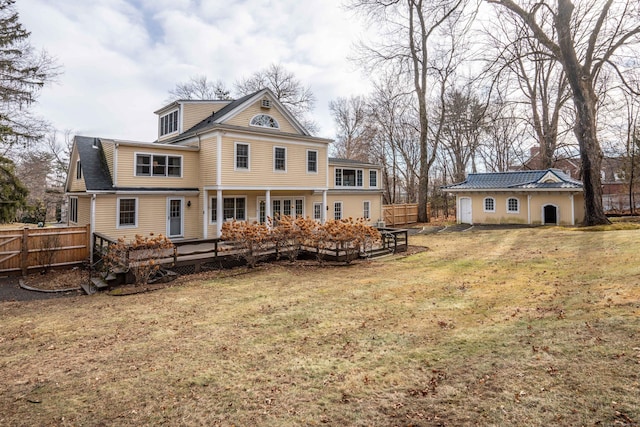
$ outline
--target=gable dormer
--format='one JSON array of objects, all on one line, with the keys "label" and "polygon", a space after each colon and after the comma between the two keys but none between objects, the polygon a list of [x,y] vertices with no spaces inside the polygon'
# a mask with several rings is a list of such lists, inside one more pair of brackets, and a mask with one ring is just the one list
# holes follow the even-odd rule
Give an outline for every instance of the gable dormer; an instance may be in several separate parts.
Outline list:
[{"label": "gable dormer", "polygon": [[188,130],[195,125],[216,112],[220,110],[231,102],[227,100],[178,100],[154,112],[158,115],[158,141],[162,141],[178,135]]},{"label": "gable dormer", "polygon": [[547,172],[543,177],[538,180],[538,183],[558,183],[563,181],[556,175],[552,172],[551,171],[547,171]]}]

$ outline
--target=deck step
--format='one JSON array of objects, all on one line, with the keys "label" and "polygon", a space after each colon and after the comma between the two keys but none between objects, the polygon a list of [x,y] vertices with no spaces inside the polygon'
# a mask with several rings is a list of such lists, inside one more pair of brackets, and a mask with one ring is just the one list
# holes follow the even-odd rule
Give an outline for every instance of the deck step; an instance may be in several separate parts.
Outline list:
[{"label": "deck step", "polygon": [[110,282],[116,280],[117,278],[117,277],[113,272],[104,273],[102,279],[106,282]]},{"label": "deck step", "polygon": [[97,289],[93,283],[89,282],[90,283],[81,283],[81,287],[86,294],[89,295],[95,294],[97,291]]},{"label": "deck step", "polygon": [[98,290],[105,289],[109,287],[109,284],[103,279],[99,277],[92,277],[90,281],[93,286]]}]

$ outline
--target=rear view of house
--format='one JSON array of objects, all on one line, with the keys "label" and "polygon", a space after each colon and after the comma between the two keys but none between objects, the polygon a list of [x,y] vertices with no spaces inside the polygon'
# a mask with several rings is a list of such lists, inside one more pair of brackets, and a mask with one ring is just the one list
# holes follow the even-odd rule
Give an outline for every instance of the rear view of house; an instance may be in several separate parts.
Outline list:
[{"label": "rear view of house", "polygon": [[152,143],[77,136],[74,141],[66,189],[69,200],[68,223],[74,225],[91,224],[91,231],[101,233],[113,238],[122,237],[133,238],[135,234],[164,234],[173,239],[206,239],[220,236],[223,222],[231,220],[259,222],[281,215],[310,217],[320,221],[350,217],[367,219],[372,224],[381,219],[382,200],[379,167],[371,164],[328,158],[330,140],[312,136],[267,88],[234,101],[224,100],[205,101],[187,100],[175,101],[155,112],[158,117],[158,139]]}]

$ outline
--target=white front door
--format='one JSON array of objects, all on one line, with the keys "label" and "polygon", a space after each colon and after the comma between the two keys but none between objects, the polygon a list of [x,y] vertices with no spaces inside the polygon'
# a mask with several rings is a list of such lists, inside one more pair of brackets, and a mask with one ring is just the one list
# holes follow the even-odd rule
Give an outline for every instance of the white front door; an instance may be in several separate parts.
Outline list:
[{"label": "white front door", "polygon": [[460,198],[460,213],[459,217],[460,223],[468,224],[472,224],[472,205],[471,198],[465,197]]},{"label": "white front door", "polygon": [[167,233],[168,237],[182,237],[183,233],[183,198],[169,198],[167,201],[167,211],[168,215],[167,224]]}]

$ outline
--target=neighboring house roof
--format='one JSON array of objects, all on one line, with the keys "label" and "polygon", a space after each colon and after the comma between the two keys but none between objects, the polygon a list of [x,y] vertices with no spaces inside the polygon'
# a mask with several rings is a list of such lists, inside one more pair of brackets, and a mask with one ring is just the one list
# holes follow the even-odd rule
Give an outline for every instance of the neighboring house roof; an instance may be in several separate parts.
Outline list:
[{"label": "neighboring house roof", "polygon": [[492,190],[496,191],[515,190],[582,190],[583,186],[582,182],[574,179],[560,170],[554,169],[549,169],[545,170],[523,171],[494,173],[481,173],[469,174],[466,180],[462,182],[441,187],[449,191],[481,191]]},{"label": "neighboring house roof", "polygon": [[113,182],[107,165],[102,153],[102,149],[100,139],[91,137],[76,136],[75,141],[83,173],[85,184],[87,191],[96,191],[113,190]]}]

